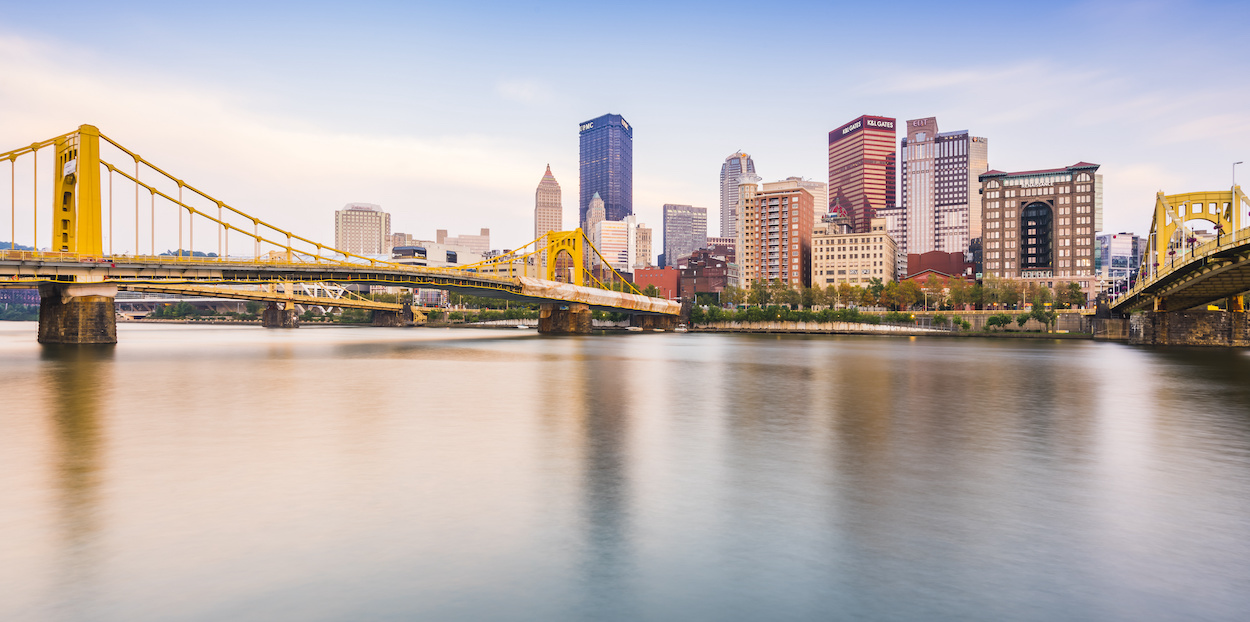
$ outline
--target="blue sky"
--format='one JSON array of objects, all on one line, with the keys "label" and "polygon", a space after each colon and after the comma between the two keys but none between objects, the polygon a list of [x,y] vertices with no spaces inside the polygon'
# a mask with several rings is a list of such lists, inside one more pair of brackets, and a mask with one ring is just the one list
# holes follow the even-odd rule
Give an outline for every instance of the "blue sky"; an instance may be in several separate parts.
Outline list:
[{"label": "blue sky", "polygon": [[641,3],[584,5],[580,3],[436,3],[279,4],[218,2],[187,8],[174,3],[5,3],[0,20],[0,136],[5,150],[88,123],[217,197],[315,238],[333,240],[332,211],[351,201],[377,202],[393,214],[393,230],[431,237],[440,227],[454,234],[492,227],[494,246],[510,247],[530,240],[534,189],[549,162],[564,191],[566,227],[576,221],[578,123],[608,112],[623,114],[635,128],[635,214],[656,227],[663,202],[717,206],[719,162],[738,148],[749,152],[766,181],[796,175],[827,181],[826,132],[865,112],[905,119],[936,116],[943,131],[965,129],[989,138],[990,165],[1005,170],[1044,168],[1091,160],[1104,166],[1106,230],[1145,232],[1156,190],[1172,193],[1229,187],[1232,161],[1250,159],[1250,48],[1239,42],[1250,13],[1247,2],[1056,2],[1035,6],[982,3]]}]

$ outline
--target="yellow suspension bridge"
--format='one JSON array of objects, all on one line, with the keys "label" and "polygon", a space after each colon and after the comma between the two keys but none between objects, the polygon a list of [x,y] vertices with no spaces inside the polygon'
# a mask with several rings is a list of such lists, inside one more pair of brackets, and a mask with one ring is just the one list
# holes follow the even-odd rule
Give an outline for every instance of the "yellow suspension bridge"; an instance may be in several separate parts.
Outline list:
[{"label": "yellow suspension bridge", "polygon": [[[0,287],[39,287],[41,297],[39,340],[45,343],[116,343],[114,297],[119,289],[270,301],[264,320],[267,326],[294,326],[295,283],[371,284],[415,288],[430,288],[541,305],[540,333],[589,333],[593,309],[631,314],[639,324],[658,327],[674,325],[681,309],[678,302],[644,296],[609,265],[581,231],[552,232],[502,256],[455,268],[425,267],[355,255],[295,234],[214,197],[166,171],[87,124],[72,132],[0,154],[9,164],[10,248],[0,250]],[[362,299],[341,298],[333,305],[399,313],[406,309]],[[17,250],[20,217],[34,248],[49,240],[48,250]],[[178,250],[160,254],[157,249],[176,240]]]}]

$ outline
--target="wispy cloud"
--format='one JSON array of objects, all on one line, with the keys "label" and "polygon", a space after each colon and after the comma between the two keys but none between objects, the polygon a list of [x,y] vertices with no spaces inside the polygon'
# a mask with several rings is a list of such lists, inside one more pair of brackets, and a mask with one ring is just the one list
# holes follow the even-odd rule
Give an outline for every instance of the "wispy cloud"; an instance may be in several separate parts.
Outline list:
[{"label": "wispy cloud", "polygon": [[499,81],[495,87],[496,94],[508,101],[524,104],[538,104],[547,102],[552,99],[550,90],[545,86],[537,81],[525,79],[510,79]]}]

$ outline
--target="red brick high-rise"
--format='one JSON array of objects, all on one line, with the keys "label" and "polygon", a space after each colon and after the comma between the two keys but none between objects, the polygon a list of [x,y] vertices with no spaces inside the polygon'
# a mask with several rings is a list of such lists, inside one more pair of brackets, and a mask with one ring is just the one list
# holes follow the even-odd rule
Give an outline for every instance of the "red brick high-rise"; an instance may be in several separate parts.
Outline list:
[{"label": "red brick high-rise", "polygon": [[856,232],[864,233],[869,231],[877,210],[896,205],[896,160],[897,154],[896,119],[864,115],[830,132],[828,139],[829,166],[828,209],[849,218]]}]

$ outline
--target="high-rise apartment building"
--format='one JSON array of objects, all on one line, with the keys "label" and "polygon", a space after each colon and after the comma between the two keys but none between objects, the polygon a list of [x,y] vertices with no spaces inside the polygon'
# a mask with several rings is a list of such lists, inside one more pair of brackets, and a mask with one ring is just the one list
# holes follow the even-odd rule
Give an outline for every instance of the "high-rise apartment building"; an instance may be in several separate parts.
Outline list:
[{"label": "high-rise apartment building", "polygon": [[643,223],[639,223],[634,229],[636,256],[634,260],[634,268],[644,268],[651,267],[652,263],[652,229],[648,227]]},{"label": "high-rise apartment building", "polygon": [[663,266],[675,266],[681,258],[691,255],[693,251],[705,247],[707,236],[707,208],[687,205],[665,204],[662,209],[663,217],[663,238],[664,260]]},{"label": "high-rise apartment building", "polygon": [[748,154],[738,151],[725,159],[720,172],[720,237],[735,237],[738,217],[738,208],[739,200],[738,191],[739,177],[744,173],[755,174],[755,165]]},{"label": "high-rise apartment building", "polygon": [[620,115],[608,114],[579,124],[580,159],[579,222],[584,230],[590,230],[586,226],[586,217],[593,195],[599,194],[605,205],[605,216],[607,220],[619,221],[632,214],[632,126]]},{"label": "high-rise apartment building", "polygon": [[981,200],[979,175],[988,170],[987,142],[985,138],[973,136],[966,130],[940,133],[935,117],[908,120],[901,148],[901,202],[896,212],[902,212],[903,221],[891,223],[905,228],[893,231],[901,253],[921,254],[937,250],[946,253],[968,253],[970,240],[981,236]]},{"label": "high-rise apartment building", "polygon": [[552,231],[562,231],[562,198],[560,185],[554,177],[548,164],[545,173],[537,187],[535,195],[534,222],[534,239],[539,238]]},{"label": "high-rise apartment building", "polygon": [[1077,281],[1090,294],[1094,271],[1094,259],[1097,248],[1094,236],[1101,206],[1094,198],[1101,193],[1101,176],[1096,174],[1099,165],[1081,162],[1069,167],[1009,173],[992,169],[980,175],[983,208],[982,223],[983,269],[987,275],[1040,282],[1053,288],[1055,281]]},{"label": "high-rise apartment building", "polygon": [[896,204],[896,140],[895,119],[864,115],[830,132],[828,137],[829,181],[828,185],[829,211],[849,218],[856,232],[868,232],[879,210]]},{"label": "high-rise apartment building", "polygon": [[757,191],[744,187],[740,189],[740,196],[745,197],[741,231],[739,237],[741,251],[738,255],[741,282],[748,287],[758,283],[779,280],[792,287],[811,286],[811,245],[815,219],[814,197],[806,188],[787,186],[783,181],[775,184],[765,184]]},{"label": "high-rise apartment building", "polygon": [[390,214],[382,211],[380,205],[365,203],[350,203],[335,212],[335,249],[361,255],[374,255],[390,253],[391,230]]},{"label": "high-rise apartment building", "polygon": [[894,240],[887,234],[885,218],[873,219],[868,233],[854,233],[848,223],[824,222],[816,225],[812,242],[812,279],[814,285],[824,286],[843,283],[865,285],[876,279],[886,282],[896,280],[896,263],[897,252]]}]

